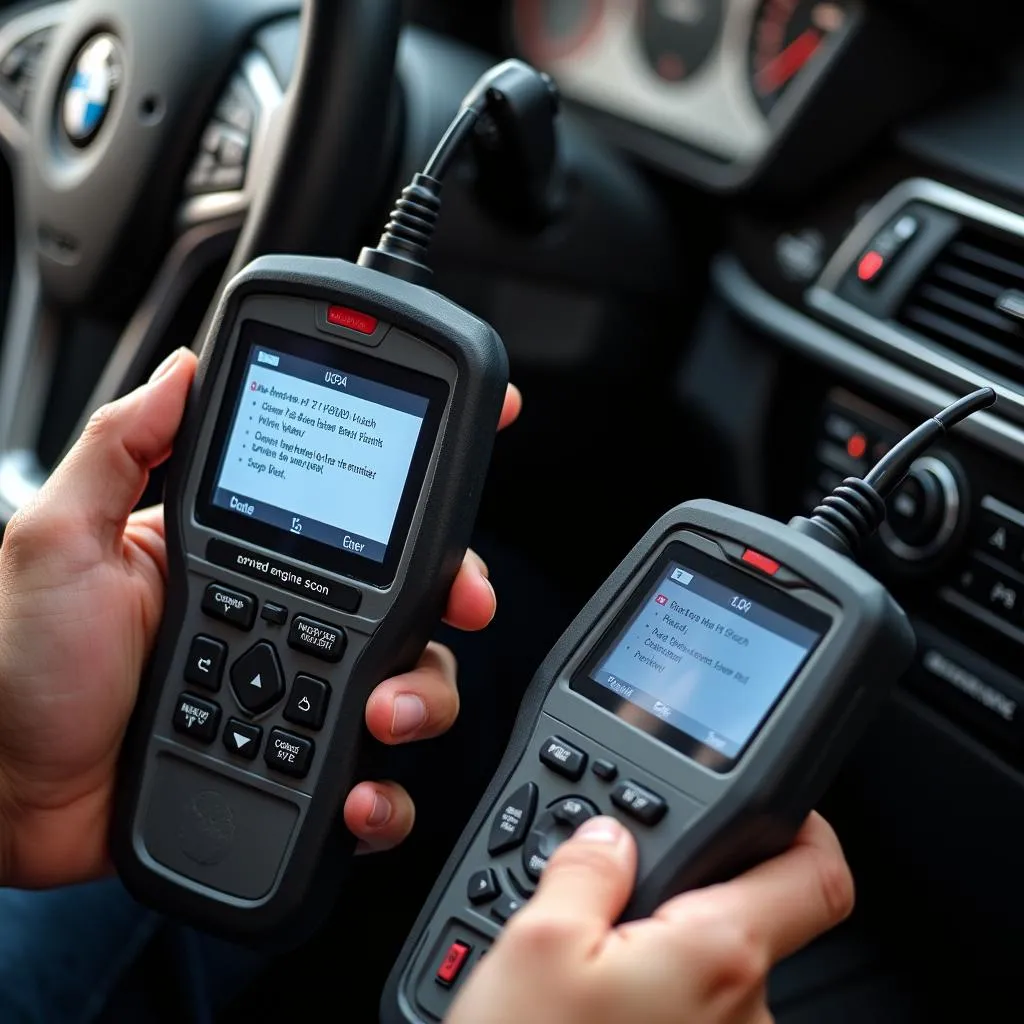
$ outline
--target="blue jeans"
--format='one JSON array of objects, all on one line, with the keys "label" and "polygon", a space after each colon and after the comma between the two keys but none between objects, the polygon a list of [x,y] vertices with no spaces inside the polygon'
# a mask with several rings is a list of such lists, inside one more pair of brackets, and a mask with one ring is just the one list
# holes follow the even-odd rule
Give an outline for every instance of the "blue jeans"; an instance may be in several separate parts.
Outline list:
[{"label": "blue jeans", "polygon": [[[7,1024],[93,1024],[100,1021],[137,1024],[153,1017],[153,1008],[171,997],[180,1003],[183,1017],[196,1024],[206,1024],[259,974],[267,957],[217,941],[171,923],[136,903],[116,879],[44,892],[0,891],[0,1020]],[[134,984],[128,979],[159,931],[173,960],[164,973],[165,990],[157,991],[137,978]]]}]

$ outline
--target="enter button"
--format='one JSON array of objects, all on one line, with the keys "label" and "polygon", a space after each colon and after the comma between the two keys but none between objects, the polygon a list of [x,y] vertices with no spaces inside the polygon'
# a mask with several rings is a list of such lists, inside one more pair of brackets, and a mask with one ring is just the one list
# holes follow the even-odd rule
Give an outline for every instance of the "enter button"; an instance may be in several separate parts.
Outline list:
[{"label": "enter button", "polygon": [[284,774],[297,778],[304,778],[308,773],[315,746],[311,740],[276,728],[271,731],[265,751],[264,758],[269,767]]}]

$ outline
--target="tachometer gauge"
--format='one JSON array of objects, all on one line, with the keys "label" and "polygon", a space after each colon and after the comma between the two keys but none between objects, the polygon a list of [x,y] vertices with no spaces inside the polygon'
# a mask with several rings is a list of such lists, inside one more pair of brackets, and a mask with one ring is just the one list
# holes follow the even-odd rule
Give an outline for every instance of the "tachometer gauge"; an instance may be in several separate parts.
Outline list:
[{"label": "tachometer gauge", "polygon": [[513,7],[513,29],[518,50],[529,60],[542,68],[551,62],[568,57],[591,42],[601,25],[607,0],[515,0]]},{"label": "tachometer gauge", "polygon": [[815,60],[828,42],[845,28],[850,16],[850,0],[764,0],[756,16],[751,48],[751,82],[755,96],[763,112],[768,115],[788,89]]},{"label": "tachometer gauge", "polygon": [[642,0],[639,7],[639,27],[643,49],[647,59],[657,76],[668,83],[682,81],[695,72],[713,52],[721,33],[723,17],[723,0]]}]

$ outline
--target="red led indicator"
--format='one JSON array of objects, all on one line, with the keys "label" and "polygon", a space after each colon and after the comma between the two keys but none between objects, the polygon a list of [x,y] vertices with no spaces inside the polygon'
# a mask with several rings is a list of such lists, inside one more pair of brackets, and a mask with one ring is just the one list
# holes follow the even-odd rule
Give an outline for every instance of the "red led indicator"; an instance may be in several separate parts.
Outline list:
[{"label": "red led indicator", "polygon": [[436,979],[441,985],[449,986],[454,983],[461,971],[471,951],[471,947],[466,943],[455,941],[451,945],[446,953],[436,974]]},{"label": "red led indicator", "polygon": [[850,457],[855,460],[859,460],[864,457],[868,447],[866,438],[863,434],[857,433],[850,437],[847,443],[847,452]]},{"label": "red led indicator", "polygon": [[869,282],[874,279],[881,270],[885,263],[884,257],[879,253],[873,250],[868,252],[862,257],[858,266],[858,277],[863,282]]},{"label": "red led indicator", "polygon": [[773,576],[777,574],[781,567],[780,563],[752,549],[747,549],[742,556],[743,561],[767,575]]},{"label": "red led indicator", "polygon": [[365,335],[372,335],[378,326],[378,320],[371,316],[349,308],[333,305],[328,308],[327,319],[330,324],[352,330]]}]

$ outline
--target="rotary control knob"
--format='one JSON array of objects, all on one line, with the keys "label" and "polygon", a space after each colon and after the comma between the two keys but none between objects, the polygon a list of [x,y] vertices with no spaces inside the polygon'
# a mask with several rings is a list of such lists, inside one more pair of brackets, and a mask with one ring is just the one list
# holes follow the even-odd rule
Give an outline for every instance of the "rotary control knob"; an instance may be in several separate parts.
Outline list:
[{"label": "rotary control knob", "polygon": [[945,460],[927,455],[915,461],[906,477],[889,500],[887,519],[880,531],[883,542],[894,555],[907,562],[921,562],[941,554],[956,534],[964,506],[959,479],[952,467]]}]

